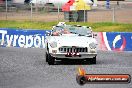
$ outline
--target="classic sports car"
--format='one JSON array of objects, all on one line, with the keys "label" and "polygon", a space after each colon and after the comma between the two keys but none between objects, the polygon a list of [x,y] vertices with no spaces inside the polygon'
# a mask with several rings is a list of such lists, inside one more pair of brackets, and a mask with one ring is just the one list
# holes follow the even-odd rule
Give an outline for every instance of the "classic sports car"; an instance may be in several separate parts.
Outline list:
[{"label": "classic sports car", "polygon": [[92,33],[91,27],[76,25],[67,25],[63,22],[58,22],[60,23],[56,26],[53,26],[52,30],[51,32],[47,32],[46,37],[46,54],[46,63],[47,61],[49,65],[53,65],[55,61],[55,60],[59,59],[60,60],[73,59],[77,60],[78,59],[89,61],[93,64],[96,64],[97,49],[97,42],[94,37],[96,35]]}]

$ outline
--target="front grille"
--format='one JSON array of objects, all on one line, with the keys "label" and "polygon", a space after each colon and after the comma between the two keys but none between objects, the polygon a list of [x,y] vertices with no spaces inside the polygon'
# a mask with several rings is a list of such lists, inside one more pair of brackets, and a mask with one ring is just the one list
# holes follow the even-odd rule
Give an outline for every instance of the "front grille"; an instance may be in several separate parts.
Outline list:
[{"label": "front grille", "polygon": [[88,52],[88,51],[87,47],[68,47],[64,46],[59,48],[59,52],[65,53],[68,52]]}]

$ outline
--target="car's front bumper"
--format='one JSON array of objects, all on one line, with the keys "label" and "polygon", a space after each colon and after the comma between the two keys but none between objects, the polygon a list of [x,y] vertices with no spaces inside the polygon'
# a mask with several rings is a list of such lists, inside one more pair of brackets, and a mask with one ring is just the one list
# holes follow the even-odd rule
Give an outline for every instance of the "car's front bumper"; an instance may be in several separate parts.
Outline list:
[{"label": "car's front bumper", "polygon": [[98,55],[96,54],[98,53],[80,53],[76,55],[67,55],[67,53],[53,53],[55,54],[51,53],[51,56],[56,58],[63,59],[67,58],[70,59],[85,59],[92,58]]}]

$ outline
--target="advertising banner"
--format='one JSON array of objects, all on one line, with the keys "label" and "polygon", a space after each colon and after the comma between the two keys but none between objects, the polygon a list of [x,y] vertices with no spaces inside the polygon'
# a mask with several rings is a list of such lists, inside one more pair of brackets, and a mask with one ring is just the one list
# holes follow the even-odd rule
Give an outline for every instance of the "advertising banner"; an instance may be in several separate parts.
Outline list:
[{"label": "advertising banner", "polygon": [[0,45],[4,47],[23,47],[28,48],[32,47],[39,48],[45,48],[45,38],[46,30],[30,30],[18,29],[14,29],[0,28]]},{"label": "advertising banner", "polygon": [[99,48],[105,47],[106,50],[110,50],[111,52],[111,50],[116,51],[132,51],[132,32],[100,32],[99,35],[101,36],[99,36],[101,40],[101,43],[98,44],[103,47],[101,47]]}]

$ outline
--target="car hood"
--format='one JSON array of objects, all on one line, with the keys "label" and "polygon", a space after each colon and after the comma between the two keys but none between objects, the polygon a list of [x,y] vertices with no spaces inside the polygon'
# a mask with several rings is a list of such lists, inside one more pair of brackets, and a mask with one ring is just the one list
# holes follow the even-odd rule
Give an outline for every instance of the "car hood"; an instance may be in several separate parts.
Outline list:
[{"label": "car hood", "polygon": [[58,46],[73,46],[86,47],[90,44],[88,43],[92,43],[93,42],[97,44],[97,43],[95,39],[91,37],[81,36],[55,36],[53,37],[49,40],[57,42]]}]

